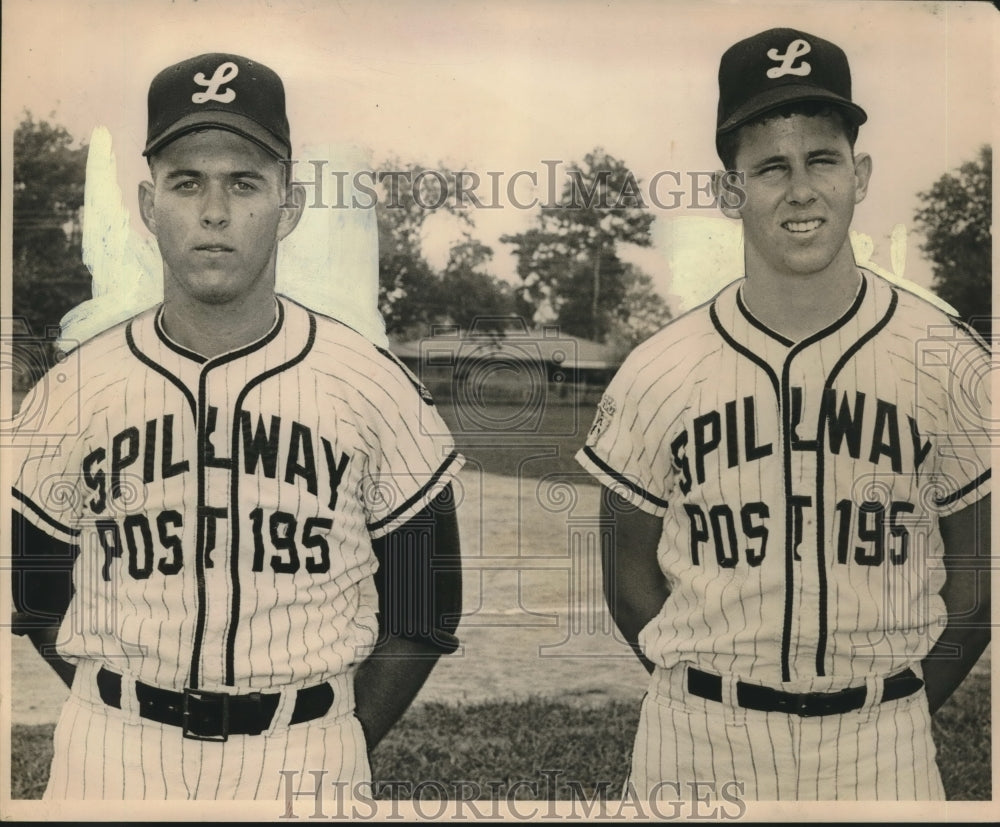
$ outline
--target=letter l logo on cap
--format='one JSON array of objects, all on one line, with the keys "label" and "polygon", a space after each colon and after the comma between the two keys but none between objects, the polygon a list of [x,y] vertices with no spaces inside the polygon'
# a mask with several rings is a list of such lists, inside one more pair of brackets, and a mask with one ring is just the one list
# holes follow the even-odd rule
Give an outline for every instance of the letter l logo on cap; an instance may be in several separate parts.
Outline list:
[{"label": "letter l logo on cap", "polygon": [[774,48],[768,50],[767,55],[771,60],[780,61],[781,65],[769,69],[766,74],[768,78],[775,79],[788,75],[807,76],[811,71],[811,65],[804,61],[797,68],[794,64],[797,59],[811,52],[811,45],[806,41],[798,38],[790,43],[785,53],[780,53]]},{"label": "letter l logo on cap", "polygon": [[236,78],[240,69],[234,62],[225,62],[217,68],[210,79],[206,79],[204,73],[198,72],[193,79],[198,85],[206,87],[206,91],[192,94],[192,103],[203,104],[211,100],[223,103],[231,103],[236,97],[236,90],[230,89],[220,93],[220,87]]}]

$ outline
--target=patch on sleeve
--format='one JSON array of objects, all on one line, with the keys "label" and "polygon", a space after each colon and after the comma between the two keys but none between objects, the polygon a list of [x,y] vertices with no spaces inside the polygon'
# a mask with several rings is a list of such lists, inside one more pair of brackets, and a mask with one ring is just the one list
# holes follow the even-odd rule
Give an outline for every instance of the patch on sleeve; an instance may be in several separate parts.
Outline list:
[{"label": "patch on sleeve", "polygon": [[614,399],[606,393],[602,398],[598,406],[595,418],[586,438],[586,446],[593,446],[610,425],[616,411],[616,405]]}]

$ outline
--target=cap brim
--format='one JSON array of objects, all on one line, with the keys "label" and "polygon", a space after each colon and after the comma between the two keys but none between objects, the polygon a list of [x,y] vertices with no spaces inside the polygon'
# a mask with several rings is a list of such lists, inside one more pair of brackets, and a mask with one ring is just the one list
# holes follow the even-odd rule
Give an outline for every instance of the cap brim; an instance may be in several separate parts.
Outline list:
[{"label": "cap brim", "polygon": [[214,110],[206,110],[185,116],[174,123],[168,129],[149,141],[142,154],[147,157],[155,153],[174,140],[192,132],[211,128],[220,129],[234,133],[255,143],[281,160],[290,158],[290,148],[268,131],[252,120],[244,116],[230,112]]},{"label": "cap brim", "polygon": [[721,135],[734,129],[758,116],[792,102],[803,101],[823,101],[835,104],[842,108],[855,124],[860,125],[867,121],[867,115],[863,109],[846,98],[810,85],[785,85],[768,91],[759,95],[742,105],[717,127],[717,135]]}]

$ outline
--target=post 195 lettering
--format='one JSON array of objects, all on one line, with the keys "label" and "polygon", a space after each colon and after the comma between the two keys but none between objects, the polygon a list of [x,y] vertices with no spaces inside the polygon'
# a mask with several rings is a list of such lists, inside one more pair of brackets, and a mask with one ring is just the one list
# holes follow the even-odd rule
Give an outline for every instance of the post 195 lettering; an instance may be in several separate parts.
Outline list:
[{"label": "post 195 lettering", "polygon": [[[303,487],[331,512],[337,509],[338,491],[350,461],[348,453],[335,451],[332,440],[314,434],[310,426],[272,414],[268,419],[242,410],[237,435],[237,466],[247,477],[262,474],[265,478]],[[82,462],[82,477],[92,494],[86,505],[95,516],[109,512],[109,499],[127,502],[133,495],[128,479],[147,484],[191,473],[192,460],[175,452],[175,416],[168,413],[141,426],[128,426],[111,437],[109,446],[93,448]],[[105,558],[101,577],[111,580],[111,561],[127,553],[129,577],[145,580],[155,572],[165,575],[176,575],[185,563],[182,545],[183,516],[178,510],[164,509],[155,516],[144,513],[129,514],[120,520],[103,516],[95,522]],[[323,534],[333,526],[329,517],[307,517],[300,528],[295,515],[278,509],[267,514],[260,506],[249,513],[253,529],[254,549],[253,571],[262,572],[266,563],[276,573],[293,573],[302,568],[313,574],[329,570],[329,547]],[[233,463],[213,440],[219,410],[214,406],[207,409],[205,437],[200,444],[203,466],[232,469]],[[206,566],[211,568],[217,519],[227,519],[226,508],[202,508],[206,534]],[[275,553],[268,557],[264,547],[268,544]]]},{"label": "post 195 lettering", "polygon": [[[901,416],[895,404],[859,391],[846,392],[827,387],[821,402],[820,423],[827,450],[835,456],[845,452],[855,460],[865,457],[873,466],[888,465],[894,473],[917,473],[933,444],[923,437],[912,415]],[[686,496],[713,476],[706,473],[706,463],[712,455],[729,470],[773,454],[777,435],[761,433],[755,397],[746,396],[694,417],[670,442],[671,459],[678,475],[678,488]],[[741,562],[758,567],[765,558],[768,541],[768,522],[775,510],[769,503],[758,501],[740,504],[720,503],[708,506],[688,501],[682,505],[690,521],[690,551],[692,564],[701,565],[703,549],[709,548],[721,568],[733,568]],[[909,555],[909,531],[899,518],[914,511],[913,503],[903,501],[882,502],[867,500],[856,505],[844,498],[837,503],[837,563],[873,566],[905,563]],[[789,446],[792,451],[816,451],[817,439],[803,439],[803,389],[793,385],[789,390]],[[792,495],[789,499],[794,540],[792,545],[797,556],[807,511],[816,507],[811,495]]]}]

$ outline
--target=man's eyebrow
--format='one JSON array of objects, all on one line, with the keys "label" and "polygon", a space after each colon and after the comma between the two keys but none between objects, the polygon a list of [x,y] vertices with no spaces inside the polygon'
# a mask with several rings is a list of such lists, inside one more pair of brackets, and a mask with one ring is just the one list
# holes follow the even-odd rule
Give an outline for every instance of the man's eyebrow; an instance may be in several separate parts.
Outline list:
[{"label": "man's eyebrow", "polygon": [[[165,174],[165,180],[171,180],[182,178],[201,178],[206,177],[204,173],[198,170],[188,169],[175,169]],[[226,177],[233,179],[238,178],[265,181],[267,177],[255,170],[239,170],[226,173]]]},{"label": "man's eyebrow", "polygon": [[[778,153],[755,162],[748,168],[753,169],[757,169],[775,163],[786,163],[788,156]],[[807,153],[807,159],[818,157],[831,156],[844,157],[844,153],[838,148],[834,147],[812,150]]]},{"label": "man's eyebrow", "polygon": [[754,162],[750,167],[752,169],[756,169],[769,164],[787,162],[787,156],[780,154],[776,154]]},{"label": "man's eyebrow", "polygon": [[171,180],[181,178],[199,178],[203,177],[203,174],[197,170],[183,169],[177,169],[167,172],[164,176],[166,180]]}]

